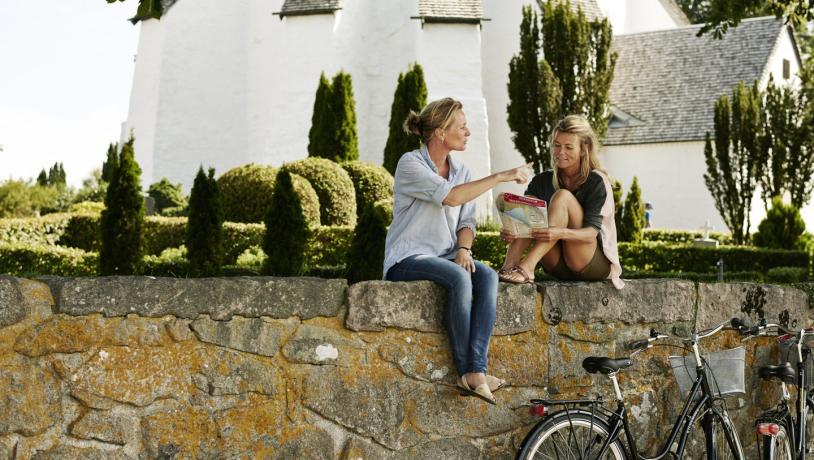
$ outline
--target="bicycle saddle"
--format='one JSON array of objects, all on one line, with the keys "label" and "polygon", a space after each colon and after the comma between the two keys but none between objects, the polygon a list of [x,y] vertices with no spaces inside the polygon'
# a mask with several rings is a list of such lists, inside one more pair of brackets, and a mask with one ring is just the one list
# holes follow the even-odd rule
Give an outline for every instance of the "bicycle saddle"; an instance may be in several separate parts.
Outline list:
[{"label": "bicycle saddle", "polygon": [[589,373],[595,373],[599,372],[606,375],[624,368],[630,367],[633,361],[629,358],[624,358],[614,359],[607,357],[588,357],[583,360],[582,365],[585,370]]},{"label": "bicycle saddle", "polygon": [[794,384],[796,383],[796,373],[789,363],[785,363],[784,365],[769,365],[760,367],[758,373],[760,378],[767,380],[775,377],[785,383]]}]

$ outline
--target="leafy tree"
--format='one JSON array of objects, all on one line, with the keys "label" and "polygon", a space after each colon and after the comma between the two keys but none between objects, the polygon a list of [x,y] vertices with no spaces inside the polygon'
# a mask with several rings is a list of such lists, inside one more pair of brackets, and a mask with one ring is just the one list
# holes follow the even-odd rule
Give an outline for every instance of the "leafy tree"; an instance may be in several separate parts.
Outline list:
[{"label": "leafy tree", "polygon": [[335,153],[328,158],[338,162],[358,160],[358,141],[355,110],[355,105],[352,87],[352,80],[350,75],[344,72],[339,72],[334,77],[332,84],[332,104],[336,134]]},{"label": "leafy tree", "polygon": [[102,178],[102,174],[101,169],[97,168],[92,170],[90,176],[83,180],[82,185],[78,191],[74,200],[75,203],[86,202],[103,202],[105,197],[108,184]]},{"label": "leafy tree", "polygon": [[266,218],[266,232],[263,244],[263,250],[268,256],[263,270],[264,274],[278,276],[298,276],[304,274],[307,268],[306,247],[312,231],[307,222],[299,195],[295,190],[291,173],[285,169],[281,169],[277,176],[268,216]]},{"label": "leafy tree", "polygon": [[147,194],[154,199],[156,212],[160,214],[164,210],[168,208],[182,208],[187,206],[187,199],[184,197],[181,184],[173,184],[165,177],[158,182],[151,184],[148,190]]},{"label": "leafy tree", "polygon": [[542,15],[538,25],[537,15],[528,6],[524,9],[520,32],[520,53],[512,58],[510,64],[508,88],[510,102],[507,108],[509,125],[512,131],[515,146],[527,162],[532,162],[536,172],[550,168],[550,147],[548,138],[558,120],[569,114],[583,114],[600,137],[605,134],[610,116],[609,92],[617,55],[611,52],[612,33],[610,23],[606,20],[588,21],[581,9],[574,13],[569,2],[545,2],[538,0]]},{"label": "leafy tree", "polygon": [[713,37],[720,39],[732,27],[739,25],[742,20],[750,17],[768,15],[774,15],[778,18],[785,17],[788,21],[797,26],[814,19],[814,4],[809,0],[678,0],[679,4],[693,23],[702,22],[706,24],[698,31],[698,36],[708,33],[712,33]]},{"label": "leafy tree", "polygon": [[214,168],[210,168],[207,175],[201,166],[195,178],[189,201],[189,214],[186,239],[187,257],[189,261],[190,275],[197,277],[213,276],[219,274],[223,261],[222,215],[217,183],[214,177]]},{"label": "leafy tree", "polygon": [[405,74],[400,73],[398,80],[391,107],[389,134],[385,147],[383,165],[391,174],[395,174],[395,170],[399,160],[404,153],[417,149],[420,145],[420,139],[416,136],[406,132],[403,127],[404,122],[411,110],[418,112],[427,104],[427,90],[422,67],[416,63],[411,66]]},{"label": "leafy tree", "polygon": [[335,148],[333,132],[335,132],[334,121],[332,114],[331,104],[333,99],[331,85],[324,73],[321,73],[313,107],[312,122],[309,132],[309,139],[308,152],[309,156],[320,157],[327,157]]},{"label": "leafy tree", "polygon": [[[151,18],[160,19],[164,12],[162,0],[139,0],[139,3],[135,17],[129,20],[134,24],[141,20]],[[126,0],[105,0],[109,3],[122,2]]]},{"label": "leafy tree", "polygon": [[33,184],[23,180],[14,180],[10,179],[0,184],[0,218],[33,217],[41,213],[42,209],[52,206],[56,198],[58,191],[54,188],[41,186],[35,183]]},{"label": "leafy tree", "polygon": [[633,243],[637,243],[641,242],[642,236],[642,232],[645,223],[644,212],[644,206],[641,196],[641,190],[638,184],[637,177],[634,176],[630,189],[627,194],[625,201],[623,214],[621,218],[621,225],[619,229],[619,240]]},{"label": "leafy tree", "polygon": [[66,187],[66,175],[62,163],[57,162],[49,169],[47,181],[49,186],[62,187]]},{"label": "leafy tree", "polygon": [[732,234],[734,244],[745,244],[750,226],[749,212],[755,185],[756,160],[760,157],[761,141],[761,111],[760,96],[756,84],[749,88],[741,81],[733,90],[732,101],[726,96],[721,96],[715,104],[714,125],[715,136],[714,147],[708,132],[705,141],[705,155],[707,171],[704,175],[705,183],[713,198],[716,207]]},{"label": "leafy tree", "polygon": [[368,203],[361,215],[355,228],[347,263],[348,271],[347,276],[349,283],[354,283],[367,280],[379,280],[383,278],[384,251],[387,229],[392,219],[392,205],[390,200],[382,200],[375,203]]},{"label": "leafy tree", "polygon": [[101,275],[129,275],[138,273],[140,268],[143,245],[144,200],[141,194],[140,179],[141,170],[134,158],[134,139],[132,135],[116,156],[116,167],[112,169],[110,181],[105,198],[105,209],[101,215],[102,244],[99,256]]},{"label": "leafy tree", "polygon": [[805,231],[805,224],[799,212],[798,208],[791,204],[786,205],[779,196],[772,198],[772,206],[768,211],[766,217],[759,223],[758,230],[753,236],[753,242],[756,246],[777,249],[805,249],[801,242],[801,238]]}]

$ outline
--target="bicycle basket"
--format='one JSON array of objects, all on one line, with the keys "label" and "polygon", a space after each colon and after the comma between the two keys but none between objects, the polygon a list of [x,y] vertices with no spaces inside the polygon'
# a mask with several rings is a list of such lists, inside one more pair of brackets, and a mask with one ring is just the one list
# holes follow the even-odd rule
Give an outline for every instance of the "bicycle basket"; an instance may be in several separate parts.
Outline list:
[{"label": "bicycle basket", "polygon": [[[701,353],[707,364],[707,376],[711,387],[716,396],[728,396],[745,394],[745,349],[740,347],[715,352]],[[668,358],[680,391],[682,395],[686,395],[691,389],[697,375],[694,355],[690,354],[685,356],[669,356]]]},{"label": "bicycle basket", "polygon": [[[779,358],[779,364],[790,363],[795,372],[795,379],[797,372],[797,364],[798,358],[796,346],[797,341],[791,337],[785,336],[778,338],[780,355]],[[814,358],[811,353],[810,353],[806,359],[805,364],[805,370],[806,376],[804,384],[806,388],[811,388],[814,384]],[[810,348],[808,344],[804,341],[804,348]]]}]

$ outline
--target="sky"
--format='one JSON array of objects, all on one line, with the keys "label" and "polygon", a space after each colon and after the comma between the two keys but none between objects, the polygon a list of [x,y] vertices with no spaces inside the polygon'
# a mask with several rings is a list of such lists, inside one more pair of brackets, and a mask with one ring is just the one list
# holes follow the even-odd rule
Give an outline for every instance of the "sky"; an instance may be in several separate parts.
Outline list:
[{"label": "sky", "polygon": [[42,168],[47,170],[56,162],[62,162],[70,185],[78,186],[94,169],[102,166],[109,142],[119,142],[122,124],[127,117],[139,28],[126,20],[135,14],[138,2],[134,0],[109,4],[104,0],[0,0],[0,146],[0,180],[35,178]]}]

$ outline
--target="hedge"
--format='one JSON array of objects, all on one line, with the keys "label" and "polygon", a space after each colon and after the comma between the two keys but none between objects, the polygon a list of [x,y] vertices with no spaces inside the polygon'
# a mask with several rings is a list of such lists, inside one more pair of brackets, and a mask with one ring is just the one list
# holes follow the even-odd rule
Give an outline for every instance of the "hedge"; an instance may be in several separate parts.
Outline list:
[{"label": "hedge", "polygon": [[[693,240],[703,238],[703,232],[699,231],[677,230],[649,229],[644,229],[642,236],[643,241],[670,243],[692,243]],[[716,240],[723,245],[732,245],[732,239],[730,234],[721,232],[709,232],[709,238]]]},{"label": "hedge", "polygon": [[71,277],[96,275],[98,270],[98,253],[92,253],[81,250],[50,245],[46,245],[0,242],[0,273],[16,276],[29,276],[50,275]]},{"label": "hedge", "polygon": [[6,218],[0,219],[0,243],[38,244],[55,245],[58,241],[68,225],[73,215],[65,213],[54,213],[42,217],[20,218]]},{"label": "hedge", "polygon": [[392,201],[394,181],[393,176],[383,167],[375,164],[358,161],[345,162],[341,164],[342,168],[348,173],[354,185],[356,201],[356,210],[357,218],[361,216],[362,212],[368,204],[372,204],[383,199],[388,199]]}]

